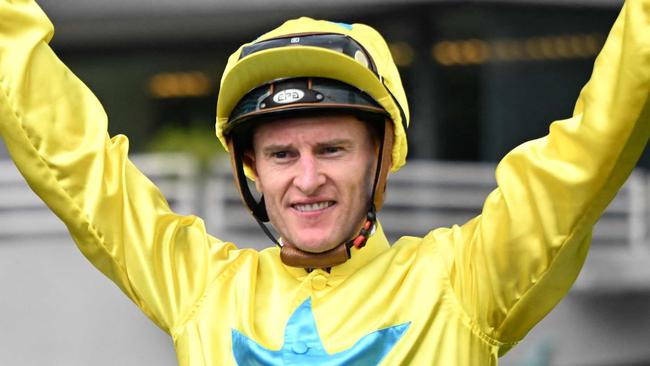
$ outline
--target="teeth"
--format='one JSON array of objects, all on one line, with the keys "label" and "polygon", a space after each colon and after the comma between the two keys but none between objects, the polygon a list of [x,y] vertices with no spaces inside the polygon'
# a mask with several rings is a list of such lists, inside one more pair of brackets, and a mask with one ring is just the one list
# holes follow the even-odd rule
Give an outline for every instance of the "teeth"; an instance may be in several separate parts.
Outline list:
[{"label": "teeth", "polygon": [[298,211],[303,212],[308,212],[320,210],[324,209],[331,206],[333,204],[330,200],[325,202],[321,202],[309,204],[304,204],[294,205],[294,206]]}]

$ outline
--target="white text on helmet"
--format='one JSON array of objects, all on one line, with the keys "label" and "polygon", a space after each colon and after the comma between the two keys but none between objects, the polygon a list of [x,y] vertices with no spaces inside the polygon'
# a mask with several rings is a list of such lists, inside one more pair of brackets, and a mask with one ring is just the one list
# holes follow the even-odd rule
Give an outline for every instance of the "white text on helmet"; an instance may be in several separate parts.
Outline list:
[{"label": "white text on helmet", "polygon": [[273,102],[280,104],[284,104],[293,103],[303,99],[304,95],[305,95],[303,91],[298,89],[287,89],[277,92],[273,97]]}]

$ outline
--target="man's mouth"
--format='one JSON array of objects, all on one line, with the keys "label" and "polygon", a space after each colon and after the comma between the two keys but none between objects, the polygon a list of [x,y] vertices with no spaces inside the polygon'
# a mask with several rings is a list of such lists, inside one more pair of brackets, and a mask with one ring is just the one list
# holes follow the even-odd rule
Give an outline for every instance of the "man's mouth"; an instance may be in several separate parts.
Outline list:
[{"label": "man's mouth", "polygon": [[296,204],[292,205],[293,208],[300,212],[312,212],[316,211],[323,210],[334,205],[335,201],[325,201],[321,202],[318,202],[306,204]]}]

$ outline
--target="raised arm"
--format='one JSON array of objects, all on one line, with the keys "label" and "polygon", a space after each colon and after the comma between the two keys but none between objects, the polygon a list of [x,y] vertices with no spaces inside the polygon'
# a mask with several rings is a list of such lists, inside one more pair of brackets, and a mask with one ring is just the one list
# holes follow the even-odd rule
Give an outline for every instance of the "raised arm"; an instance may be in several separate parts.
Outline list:
[{"label": "raised arm", "polygon": [[650,113],[648,99],[650,88],[650,0],[627,0],[596,62],[592,77],[581,93],[572,118],[552,123],[548,136],[524,144],[511,151],[499,164],[496,173],[498,188],[490,194],[485,203],[482,215],[461,227],[436,231],[430,235],[450,237],[455,244],[448,248],[446,259],[452,285],[465,310],[477,323],[487,336],[505,343],[518,341],[565,295],[577,276],[588,251],[592,227],[630,173],[647,142],[650,131]]},{"label": "raised arm", "polygon": [[128,140],[123,136],[109,137],[107,133],[107,116],[94,95],[63,65],[47,44],[53,34],[53,27],[39,7],[30,0],[0,0],[0,135],[5,141],[11,156],[31,187],[65,223],[82,252],[100,270],[114,281],[149,317],[166,330],[180,324],[203,295],[210,281],[238,255],[231,245],[224,244],[207,235],[202,221],[194,216],[183,217],[173,214],[159,191],[127,158]]}]

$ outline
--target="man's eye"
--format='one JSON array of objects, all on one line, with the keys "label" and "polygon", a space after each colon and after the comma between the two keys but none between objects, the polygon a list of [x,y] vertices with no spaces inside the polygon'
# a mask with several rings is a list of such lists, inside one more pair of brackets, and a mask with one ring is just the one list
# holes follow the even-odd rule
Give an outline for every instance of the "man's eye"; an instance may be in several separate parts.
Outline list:
[{"label": "man's eye", "polygon": [[289,157],[289,153],[286,151],[278,151],[272,153],[271,156],[276,159],[285,159]]},{"label": "man's eye", "polygon": [[328,154],[334,154],[339,152],[343,149],[341,147],[337,146],[328,146],[323,149],[323,153]]}]

